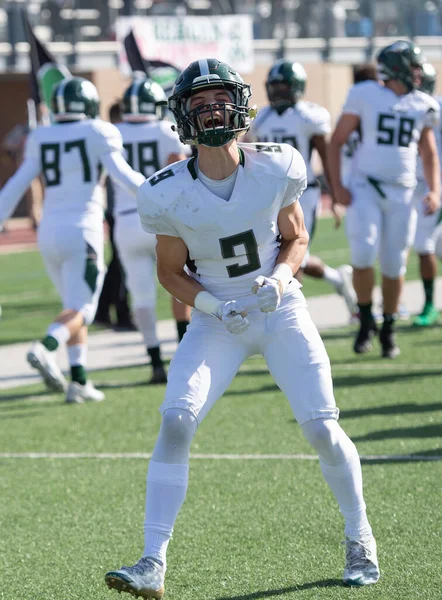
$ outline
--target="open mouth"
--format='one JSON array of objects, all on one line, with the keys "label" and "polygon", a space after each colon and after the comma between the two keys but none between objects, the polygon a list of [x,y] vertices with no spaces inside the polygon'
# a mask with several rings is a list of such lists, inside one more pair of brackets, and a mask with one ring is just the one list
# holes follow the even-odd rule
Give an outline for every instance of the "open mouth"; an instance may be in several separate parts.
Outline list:
[{"label": "open mouth", "polygon": [[218,127],[222,127],[224,125],[223,120],[220,115],[208,115],[203,121],[203,125],[204,129],[213,129]]}]

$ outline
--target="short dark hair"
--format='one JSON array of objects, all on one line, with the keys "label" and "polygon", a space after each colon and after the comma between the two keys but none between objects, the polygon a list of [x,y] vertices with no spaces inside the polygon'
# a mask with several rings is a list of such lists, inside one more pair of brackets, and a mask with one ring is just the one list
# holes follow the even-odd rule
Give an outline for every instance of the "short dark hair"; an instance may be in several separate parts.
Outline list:
[{"label": "short dark hair", "polygon": [[109,119],[111,123],[121,122],[122,118],[122,109],[121,104],[119,101],[112,104],[109,109]]},{"label": "short dark hair", "polygon": [[369,80],[377,80],[376,66],[367,62],[366,64],[353,65],[353,80],[355,84],[358,83]]}]

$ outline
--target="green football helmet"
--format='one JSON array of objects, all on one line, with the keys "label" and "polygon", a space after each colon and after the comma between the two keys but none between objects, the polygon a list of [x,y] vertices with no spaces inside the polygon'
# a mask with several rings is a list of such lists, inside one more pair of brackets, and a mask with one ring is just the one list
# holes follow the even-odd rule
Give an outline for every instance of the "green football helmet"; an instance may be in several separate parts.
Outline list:
[{"label": "green football helmet", "polygon": [[398,41],[381,50],[377,57],[377,69],[379,79],[384,81],[393,80],[397,80],[403,83],[409,92],[418,87],[420,83],[420,77],[416,75],[416,69],[421,69],[425,60],[421,50],[417,45],[412,42],[406,41]]},{"label": "green football helmet", "polygon": [[97,117],[99,113],[99,105],[100,103],[97,89],[89,80],[78,77],[72,77],[74,78],[64,79],[54,86],[51,99],[51,108],[53,115],[54,121],[67,121],[80,120]]},{"label": "green football helmet", "polygon": [[122,100],[122,117],[123,121],[148,121],[154,119],[158,119],[162,117],[162,107],[167,106],[167,97],[162,87],[150,78],[142,77],[133,81],[124,93]]},{"label": "green football helmet", "polygon": [[298,63],[280,59],[273,64],[268,74],[266,82],[266,88],[268,99],[272,107],[282,111],[289,107],[294,105],[304,94],[307,80],[307,75],[302,65]]},{"label": "green football helmet", "polygon": [[422,66],[421,81],[419,88],[419,90],[430,95],[433,95],[435,91],[436,81],[436,71],[432,64],[428,63],[424,63]]},{"label": "green football helmet", "polygon": [[[176,119],[176,129],[182,142],[186,144],[198,143],[211,147],[219,147],[240,136],[249,129],[253,111],[248,105],[251,94],[251,87],[244,82],[240,75],[225,63],[211,57],[193,62],[178,76],[168,101],[169,107]],[[225,90],[230,94],[231,102],[220,102],[202,105],[190,110],[190,97],[198,92],[213,88]],[[215,112],[222,113],[222,124],[214,114]]]}]

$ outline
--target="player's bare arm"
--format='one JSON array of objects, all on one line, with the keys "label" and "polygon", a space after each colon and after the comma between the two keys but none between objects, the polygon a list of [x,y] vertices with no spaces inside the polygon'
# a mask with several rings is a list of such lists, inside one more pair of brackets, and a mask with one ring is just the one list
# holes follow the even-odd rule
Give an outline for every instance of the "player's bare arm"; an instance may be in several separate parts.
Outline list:
[{"label": "player's bare arm", "polygon": [[419,153],[422,159],[425,179],[429,189],[429,191],[424,199],[426,207],[426,214],[432,214],[440,207],[440,167],[434,132],[432,128],[427,127],[422,130],[421,137],[419,143]]},{"label": "player's bare arm", "polygon": [[[317,151],[321,160],[323,168],[325,178],[330,192],[331,192],[331,183],[330,185],[331,178],[329,164],[329,159],[327,149],[327,139],[325,135],[314,135],[311,140],[313,146]],[[332,209],[335,221],[335,227],[338,228],[341,224],[342,219],[339,211],[336,204],[332,202]]]},{"label": "player's bare arm", "polygon": [[157,268],[158,278],[162,286],[173,296],[184,303],[194,307],[195,295],[205,290],[202,286],[185,272],[184,267],[188,258],[188,249],[184,242],[181,238],[164,235],[157,235],[157,244],[156,248],[157,260]]},{"label": "player's bare arm", "polygon": [[263,276],[257,277],[252,290],[257,296],[258,304],[262,312],[272,312],[277,309],[288,285],[292,280],[293,274],[297,272],[301,265],[308,247],[309,235],[305,226],[303,212],[299,202],[296,202],[280,210],[278,217],[278,226],[281,237],[281,245],[272,275],[268,278]]},{"label": "player's bare arm", "polygon": [[278,217],[278,226],[282,240],[281,247],[275,264],[287,263],[291,269],[292,273],[296,273],[300,267],[309,243],[309,235],[305,227],[303,211],[299,202],[296,202],[291,205],[280,210]]},{"label": "player's bare arm", "polygon": [[233,334],[240,334],[249,328],[249,322],[246,317],[247,313],[239,302],[233,300],[226,302],[220,300],[208,292],[184,271],[184,266],[188,258],[188,250],[183,240],[174,236],[157,235],[158,242],[156,247],[157,259],[157,268],[158,278],[161,284],[171,295],[185,304],[196,308],[221,320],[228,331]]},{"label": "player's bare arm", "polygon": [[341,184],[341,148],[347,141],[351,133],[359,126],[360,120],[359,116],[351,114],[343,114],[340,118],[330,141],[328,152],[329,182],[331,189],[332,199],[334,203],[340,204],[347,206],[351,204],[351,196],[349,191]]}]

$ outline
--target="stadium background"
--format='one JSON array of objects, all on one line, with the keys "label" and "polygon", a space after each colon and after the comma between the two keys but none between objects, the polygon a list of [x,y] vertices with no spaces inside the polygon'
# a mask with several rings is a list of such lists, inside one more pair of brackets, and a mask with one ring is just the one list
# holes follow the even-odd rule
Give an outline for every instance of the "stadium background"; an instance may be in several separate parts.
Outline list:
[{"label": "stadium background", "polygon": [[[27,100],[29,96],[29,51],[23,21],[24,13],[38,38],[43,42],[58,61],[67,65],[72,72],[91,79],[98,89],[101,100],[101,117],[107,119],[108,107],[118,99],[128,82],[128,75],[122,72],[118,64],[120,45],[116,38],[116,24],[121,17],[208,16],[215,20],[222,15],[248,15],[252,23],[254,66],[252,72],[241,73],[252,86],[254,102],[259,108],[266,103],[264,82],[270,65],[279,57],[301,62],[305,67],[308,77],[305,99],[327,107],[335,123],[352,80],[352,66],[372,59],[378,49],[400,36],[415,38],[436,68],[438,75],[442,74],[442,34],[441,0],[433,0],[423,3],[413,0],[263,0],[215,0],[160,1],[156,0],[3,0],[0,4],[0,94],[2,109],[0,124],[0,144],[15,126],[25,124],[27,120]],[[4,184],[16,169],[18,163],[8,160],[3,151],[0,163],[0,184]],[[29,211],[29,203],[21,202],[14,216],[26,216]],[[438,93],[442,92],[442,77],[438,77]]]},{"label": "stadium background", "polygon": [[[158,430],[164,386],[148,387],[144,351],[137,333],[93,332],[89,357],[94,382],[106,392],[106,402],[67,408],[61,395],[52,394],[22,369],[29,340],[39,336],[59,305],[57,294],[49,284],[38,251],[12,253],[5,247],[0,257],[0,303],[3,307],[0,336],[0,386],[0,598],[10,600],[110,600],[118,597],[103,585],[103,572],[138,559],[142,544],[146,464]],[[257,600],[267,598],[290,600],[345,600],[355,593],[342,587],[342,521],[322,479],[318,465],[291,414],[286,399],[273,382],[260,357],[245,363],[228,392],[207,418],[193,443],[189,493],[170,547],[166,597],[172,600]],[[378,48],[400,37],[414,36],[439,72],[438,94],[442,75],[441,2],[416,0],[304,0],[266,1],[232,0],[173,2],[89,0],[41,2],[0,0],[0,142],[15,125],[26,123],[29,59],[19,14],[24,7],[38,37],[74,72],[90,76],[101,92],[103,117],[127,81],[117,69],[117,49],[113,28],[118,16],[177,14],[231,14],[247,10],[253,17],[255,70],[245,75],[254,87],[254,101],[260,106],[265,102],[264,83],[268,68],[280,53],[305,65],[309,78],[306,98],[327,106],[335,120],[351,81],[351,65],[370,59]],[[330,355],[341,422],[362,456],[366,500],[378,542],[382,574],[379,584],[358,594],[371,600],[440,600],[442,429],[440,325],[424,330],[399,322],[402,354],[396,361],[381,361],[377,347],[369,356],[354,356],[351,350],[352,331],[342,299],[331,294],[327,285],[310,282],[303,288]],[[349,257],[343,228],[334,231],[332,219],[321,219],[313,250],[335,268]],[[422,297],[415,253],[411,253],[405,299],[410,312],[420,308]],[[169,297],[159,288],[159,318],[166,324]],[[437,302],[442,310],[442,280],[439,276]],[[10,173],[2,161],[0,186]],[[114,363],[110,368],[109,351],[113,352]]]}]

